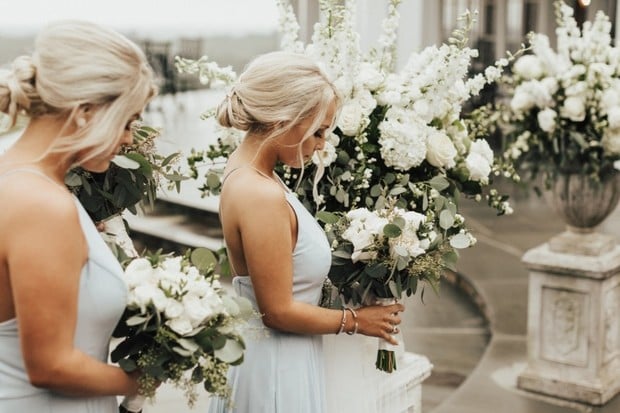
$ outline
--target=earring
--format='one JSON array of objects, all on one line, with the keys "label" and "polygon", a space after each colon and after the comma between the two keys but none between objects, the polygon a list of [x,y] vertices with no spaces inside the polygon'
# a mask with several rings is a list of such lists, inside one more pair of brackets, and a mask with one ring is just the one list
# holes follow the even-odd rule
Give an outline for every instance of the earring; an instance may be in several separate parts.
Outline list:
[{"label": "earring", "polygon": [[83,128],[86,124],[86,120],[84,118],[80,117],[78,118],[76,118],[76,124],[79,128]]}]

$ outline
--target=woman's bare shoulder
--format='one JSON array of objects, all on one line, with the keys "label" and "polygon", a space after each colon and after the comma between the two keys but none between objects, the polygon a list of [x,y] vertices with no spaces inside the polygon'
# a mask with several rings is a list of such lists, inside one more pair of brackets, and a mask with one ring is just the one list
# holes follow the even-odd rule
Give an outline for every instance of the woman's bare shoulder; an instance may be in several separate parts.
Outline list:
[{"label": "woman's bare shoulder", "polygon": [[224,202],[230,200],[236,202],[243,201],[251,206],[254,203],[264,204],[267,203],[280,203],[285,202],[285,195],[284,190],[279,183],[249,168],[242,168],[245,170],[237,170],[227,176],[221,195]]}]

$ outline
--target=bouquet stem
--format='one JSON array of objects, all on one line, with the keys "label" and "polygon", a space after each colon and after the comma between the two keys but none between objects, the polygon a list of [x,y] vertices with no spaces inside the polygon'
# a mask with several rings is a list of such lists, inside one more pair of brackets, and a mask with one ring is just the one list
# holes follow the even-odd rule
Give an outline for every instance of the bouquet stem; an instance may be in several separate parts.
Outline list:
[{"label": "bouquet stem", "polygon": [[[375,366],[379,370],[390,373],[397,369],[397,356],[396,351],[398,346],[393,345],[383,339],[379,339],[377,355]],[[397,303],[397,300],[393,298],[388,298],[386,299],[377,299],[377,304],[385,306]]]}]

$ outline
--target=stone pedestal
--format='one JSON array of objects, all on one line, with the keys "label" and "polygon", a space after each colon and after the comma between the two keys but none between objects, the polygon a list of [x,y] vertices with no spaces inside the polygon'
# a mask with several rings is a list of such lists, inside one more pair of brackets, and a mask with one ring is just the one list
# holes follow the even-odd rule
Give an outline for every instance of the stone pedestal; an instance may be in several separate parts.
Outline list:
[{"label": "stone pedestal", "polygon": [[528,366],[518,379],[518,387],[523,389],[595,405],[602,405],[620,391],[620,246],[615,245],[607,252],[600,255],[586,255],[553,251],[547,243],[527,251],[522,260],[529,270],[528,343]]},{"label": "stone pedestal", "polygon": [[352,336],[334,335],[324,335],[323,340],[323,348],[325,360],[327,413],[422,413],[422,383],[430,375],[433,366],[425,356],[404,351],[401,345],[397,351],[397,370],[391,373],[387,373],[377,370],[374,365],[377,351],[377,339],[359,335]]}]

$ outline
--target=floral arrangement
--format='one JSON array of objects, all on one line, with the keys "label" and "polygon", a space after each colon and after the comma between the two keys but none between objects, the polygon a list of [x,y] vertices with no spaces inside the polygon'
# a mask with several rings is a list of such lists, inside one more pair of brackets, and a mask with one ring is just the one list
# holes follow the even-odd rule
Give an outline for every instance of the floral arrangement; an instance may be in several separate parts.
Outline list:
[{"label": "floral arrangement", "polygon": [[503,107],[502,120],[508,145],[504,156],[526,173],[523,179],[530,180],[536,178],[539,172],[545,174],[547,187],[557,173],[578,173],[588,175],[596,182],[614,170],[614,163],[620,159],[620,49],[612,46],[611,23],[602,11],[598,11],[593,22],[585,22],[581,31],[573,16],[573,9],[562,1],[556,0],[554,4],[556,11],[557,29],[557,49],[553,50],[546,35],[538,33],[529,34],[529,43],[532,53],[524,55],[514,62],[512,74],[504,77],[503,84],[507,87],[511,101]]},{"label": "floral arrangement", "polygon": [[114,157],[107,171],[102,173],[94,173],[79,167],[71,169],[65,177],[65,184],[73,192],[90,216],[93,221],[103,226],[102,235],[107,243],[121,260],[127,257],[134,257],[138,255],[127,233],[126,225],[121,214],[126,210],[136,214],[136,207],[141,201],[152,206],[162,182],[162,178],[166,180],[169,188],[176,186],[178,192],[182,180],[186,179],[175,166],[180,154],[174,153],[165,157],[155,152],[155,140],[160,134],[159,130],[135,121],[132,124],[133,144],[122,148],[121,153]]},{"label": "floral arrangement", "polygon": [[140,394],[152,398],[159,383],[168,381],[185,390],[188,405],[192,406],[197,397],[196,385],[200,384],[209,392],[225,398],[231,396],[226,374],[230,365],[241,363],[243,359],[244,345],[239,328],[255,313],[247,299],[229,294],[223,289],[213,271],[216,260],[212,253],[205,249],[199,248],[180,256],[163,255],[158,253],[131,260],[125,268],[124,278],[128,287],[128,302],[124,315],[112,336],[123,339],[111,353],[111,360],[118,363],[127,373],[139,369],[143,374],[140,378]]},{"label": "floral arrangement", "polygon": [[161,178],[165,178],[171,186],[176,186],[178,191],[181,181],[186,178],[176,170],[174,165],[179,156],[178,152],[165,157],[155,152],[155,140],[160,134],[160,130],[138,123],[132,124],[133,144],[123,147],[121,154],[113,159],[109,169],[103,173],[93,173],[78,167],[69,171],[65,179],[66,184],[78,198],[93,220],[99,222],[121,213],[126,209],[135,214],[137,204],[142,201],[147,202],[152,205],[157,195],[157,190],[161,184]]},{"label": "floral arrangement", "polygon": [[[455,31],[447,44],[432,46],[410,56],[401,70],[395,70],[396,58],[395,54],[400,0],[388,0],[388,12],[377,47],[363,54],[354,28],[356,1],[319,0],[320,18],[314,29],[311,44],[305,45],[298,40],[299,25],[288,0],[277,0],[281,13],[282,49],[307,54],[316,60],[333,80],[344,101],[333,133],[326,137],[325,149],[314,156],[311,164],[305,166],[303,174],[283,167],[278,171],[286,183],[295,190],[304,204],[322,220],[328,233],[333,231],[333,263],[330,277],[344,299],[359,303],[374,298],[400,298],[403,291],[410,294],[416,291],[418,281],[429,282],[436,290],[443,268],[454,269],[458,256],[457,249],[471,246],[476,242],[458,209],[459,198],[463,196],[486,202],[500,214],[511,214],[512,209],[505,196],[492,187],[494,176],[515,177],[510,163],[496,158],[486,139],[488,122],[480,122],[483,110],[464,115],[463,107],[487,85],[500,79],[504,68],[518,55],[509,54],[477,75],[469,76],[471,60],[479,53],[467,46],[469,32],[476,17],[468,12],[462,16],[463,26]],[[206,150],[193,152],[188,161],[195,177],[199,177],[198,167],[208,165],[202,188],[205,194],[217,194],[221,186],[219,167],[239,143],[239,135],[229,132]],[[389,247],[401,235],[407,244],[398,244],[396,255]],[[322,165],[325,169],[325,175],[315,184],[315,173]],[[372,230],[359,220],[379,225]],[[369,257],[370,261],[353,261],[353,257]],[[417,242],[417,250],[407,249]]]},{"label": "floral arrangement", "polygon": [[[437,242],[438,234],[432,221],[428,221],[426,215],[413,211],[407,211],[390,204],[380,210],[370,210],[366,208],[356,208],[345,213],[335,214],[320,211],[319,218],[325,222],[325,229],[333,249],[333,258],[329,277],[335,288],[342,294],[345,301],[354,304],[365,304],[371,296],[374,302],[390,303],[402,298],[403,294],[410,296],[416,292],[419,281],[426,281],[435,286],[439,282],[442,268],[435,263],[446,253],[445,246]],[[393,351],[385,346],[381,340],[377,356],[376,367],[382,371],[391,372],[396,369],[396,358]],[[459,242],[466,247],[471,241],[468,235],[461,234],[452,238],[451,242],[456,247]]]}]

